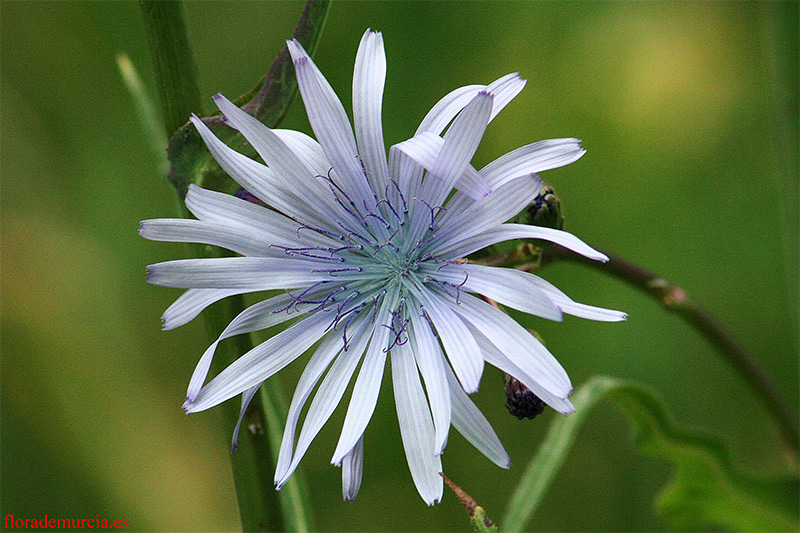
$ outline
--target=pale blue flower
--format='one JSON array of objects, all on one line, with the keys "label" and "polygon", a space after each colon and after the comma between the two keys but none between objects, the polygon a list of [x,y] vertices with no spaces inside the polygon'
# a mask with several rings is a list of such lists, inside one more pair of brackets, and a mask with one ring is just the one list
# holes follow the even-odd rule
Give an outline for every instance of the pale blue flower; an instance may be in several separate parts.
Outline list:
[{"label": "pale blue flower", "polygon": [[[176,260],[149,266],[148,281],[157,285],[189,289],[164,313],[165,330],[185,324],[211,303],[234,294],[279,289],[286,291],[243,310],[204,353],[190,381],[185,408],[188,413],[205,410],[242,393],[244,411],[261,383],[306,352],[311,353],[291,403],[274,481],[280,488],[289,478],[317,433],[335,410],[360,365],[332,463],[343,466],[343,497],[355,498],[361,482],[364,433],[375,407],[387,358],[390,362],[399,425],[412,478],[423,499],[431,505],[442,497],[441,458],[451,424],[493,462],[507,469],[510,459],[489,424],[466,394],[477,391],[485,361],[514,376],[554,409],[567,415],[575,409],[567,398],[573,388],[564,369],[537,339],[507,315],[473,294],[483,295],[510,308],[559,321],[565,313],[596,320],[624,320],[624,313],[578,304],[540,277],[522,271],[467,263],[462,258],[493,243],[520,238],[550,240],[600,262],[607,258],[566,231],[504,223],[534,199],[542,184],[535,173],[572,163],[585,153],[576,139],[543,140],[506,154],[478,171],[469,164],[489,122],[526,84],[516,73],[505,76],[487,86],[471,85],[452,91],[432,108],[411,139],[391,147],[387,159],[380,120],[386,63],[381,33],[366,31],[358,49],[353,84],[354,129],[332,88],[297,41],[288,42],[305,108],[317,140],[295,131],[271,130],[218,94],[215,100],[229,125],[239,130],[267,164],[257,162],[224,145],[196,116],[191,118],[217,162],[238,184],[270,208],[243,199],[190,185],[185,204],[198,220],[164,219],[143,221],[140,234],[150,240],[207,243],[237,252],[241,257]],[[215,347],[224,338],[267,328],[291,320],[289,326],[241,357],[205,384]],[[299,415],[316,388],[298,436]]]}]

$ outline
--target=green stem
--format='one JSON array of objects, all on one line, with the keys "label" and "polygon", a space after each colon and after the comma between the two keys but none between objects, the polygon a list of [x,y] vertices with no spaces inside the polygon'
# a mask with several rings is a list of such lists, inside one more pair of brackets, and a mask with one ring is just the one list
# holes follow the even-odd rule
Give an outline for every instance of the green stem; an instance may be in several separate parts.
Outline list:
[{"label": "green stem", "polygon": [[779,426],[784,442],[790,448],[792,461],[796,462],[800,443],[800,427],[795,413],[778,388],[758,363],[723,326],[720,322],[703,307],[689,298],[683,290],[664,279],[622,258],[606,253],[609,258],[609,262],[603,263],[589,259],[557,245],[551,245],[543,250],[539,262],[541,266],[560,260],[565,260],[589,266],[609,274],[641,290],[656,300],[664,307],[682,318],[708,340],[716,349],[734,368],[743,380],[749,384],[775,418]]},{"label": "green stem", "polygon": [[200,114],[202,108],[198,80],[198,72],[187,24],[184,3],[180,0],[140,0],[140,5],[144,20],[148,42],[151,49],[167,136],[171,136],[185,123],[192,112]]}]

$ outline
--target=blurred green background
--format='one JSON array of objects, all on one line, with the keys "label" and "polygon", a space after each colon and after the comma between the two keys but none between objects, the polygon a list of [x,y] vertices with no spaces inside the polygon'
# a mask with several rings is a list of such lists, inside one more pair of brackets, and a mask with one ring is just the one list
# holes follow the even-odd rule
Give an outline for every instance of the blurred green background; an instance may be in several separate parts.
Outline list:
[{"label": "blurred green background", "polygon": [[[512,149],[540,139],[578,136],[589,151],[578,163],[544,174],[565,204],[566,228],[591,244],[626,257],[674,281],[721,319],[772,375],[793,406],[798,404],[798,2],[338,2],[334,3],[315,59],[349,109],[352,68],[359,39],[367,27],[383,31],[388,59],[384,120],[387,144],[407,138],[430,107],[451,89],[517,71],[530,82],[492,124],[473,162],[477,168]],[[187,255],[183,246],[149,242],[136,236],[139,220],[175,215],[176,202],[139,125],[114,61],[117,52],[127,52],[154,97],[157,93],[138,5],[133,2],[1,2],[2,191],[2,442],[1,515],[126,518],[133,530],[226,530],[239,528],[228,457],[230,433],[218,409],[186,418],[180,408],[192,369],[208,342],[200,319],[170,333],[160,331],[160,315],[180,292],[146,285],[143,266]],[[751,392],[698,334],[632,289],[584,267],[557,264],[542,274],[578,301],[628,311],[629,321],[615,325],[567,318],[562,324],[530,319],[578,385],[599,373],[638,380],[659,390],[679,422],[721,433],[749,472],[779,473],[782,463],[777,428]],[[536,530],[663,530],[651,503],[670,473],[668,464],[637,452],[624,417],[606,404],[595,412],[531,525]],[[366,438],[364,483],[355,504],[341,502],[340,471],[329,464],[342,416],[327,425],[303,461],[319,530],[467,530],[463,508],[449,492],[437,507],[427,508],[414,491],[400,441],[390,386],[385,387]],[[216,91],[235,98],[251,89],[291,34],[303,2],[201,2],[186,4],[208,112]],[[476,401],[493,424],[515,463],[510,472],[496,468],[454,432],[443,457],[445,472],[497,518],[555,413],[522,423],[507,413],[500,373],[488,366]],[[310,131],[299,98],[283,126]],[[303,366],[302,359],[278,376],[288,398]]]}]

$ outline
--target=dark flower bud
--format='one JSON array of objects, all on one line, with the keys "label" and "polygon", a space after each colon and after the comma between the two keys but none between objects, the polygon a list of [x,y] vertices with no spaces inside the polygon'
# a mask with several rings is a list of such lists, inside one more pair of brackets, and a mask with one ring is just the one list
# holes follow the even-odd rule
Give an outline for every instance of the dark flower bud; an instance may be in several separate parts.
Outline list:
[{"label": "dark flower bud", "polygon": [[511,414],[521,420],[525,418],[533,419],[543,412],[546,404],[528,388],[515,378],[508,374],[504,374],[505,387],[507,398],[505,405]]},{"label": "dark flower bud", "polygon": [[513,220],[518,223],[558,229],[563,229],[564,221],[561,211],[561,207],[560,200],[551,186],[542,182],[541,188],[538,194],[532,202]]}]

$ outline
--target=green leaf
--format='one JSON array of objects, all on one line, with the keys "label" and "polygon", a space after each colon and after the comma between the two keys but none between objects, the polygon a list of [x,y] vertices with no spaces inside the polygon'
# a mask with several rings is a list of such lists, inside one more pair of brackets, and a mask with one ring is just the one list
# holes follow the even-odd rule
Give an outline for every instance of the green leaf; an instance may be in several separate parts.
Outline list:
[{"label": "green leaf", "polygon": [[719,438],[700,431],[678,427],[666,410],[661,400],[649,389],[633,382],[598,375],[589,381],[571,397],[577,412],[568,417],[555,420],[539,450],[529,465],[513,496],[506,515],[501,523],[506,531],[521,531],[534,513],[547,489],[563,463],[592,407],[603,398],[611,400],[629,419],[635,432],[637,445],[643,452],[667,459],[673,466],[672,478],[657,497],[656,506],[660,515],[672,527],[680,529],[696,529],[716,526],[739,531],[798,531],[799,522],[797,501],[800,494],[796,472],[777,479],[767,479],[742,472],[732,462],[726,447]]}]

